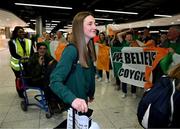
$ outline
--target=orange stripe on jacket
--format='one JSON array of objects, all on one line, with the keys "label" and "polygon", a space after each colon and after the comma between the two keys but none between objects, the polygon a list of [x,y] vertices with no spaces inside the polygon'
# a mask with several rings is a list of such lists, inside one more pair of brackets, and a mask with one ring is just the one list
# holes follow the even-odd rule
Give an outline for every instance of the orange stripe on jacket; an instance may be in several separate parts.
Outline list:
[{"label": "orange stripe on jacket", "polygon": [[59,61],[61,57],[63,51],[67,44],[65,43],[59,43],[57,47],[57,48],[54,53],[55,57],[56,60]]}]

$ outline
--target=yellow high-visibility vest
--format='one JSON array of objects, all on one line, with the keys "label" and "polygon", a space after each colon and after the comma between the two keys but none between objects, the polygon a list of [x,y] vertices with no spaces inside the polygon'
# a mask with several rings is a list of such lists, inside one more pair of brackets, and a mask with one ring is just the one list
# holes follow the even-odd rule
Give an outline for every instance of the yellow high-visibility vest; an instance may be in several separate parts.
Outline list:
[{"label": "yellow high-visibility vest", "polygon": [[[31,40],[27,39],[25,39],[25,45],[26,53],[24,53],[23,49],[18,39],[11,41],[14,43],[16,51],[16,53],[22,57],[29,57],[30,56],[31,48],[32,45]],[[17,59],[11,56],[10,64],[11,68],[12,68],[17,71],[21,70],[20,69],[19,63],[19,59]]]}]

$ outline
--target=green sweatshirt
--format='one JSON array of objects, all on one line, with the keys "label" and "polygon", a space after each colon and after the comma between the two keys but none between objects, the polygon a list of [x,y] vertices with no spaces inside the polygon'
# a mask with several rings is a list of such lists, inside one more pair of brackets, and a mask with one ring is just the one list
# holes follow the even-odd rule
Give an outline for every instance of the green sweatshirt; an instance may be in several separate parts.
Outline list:
[{"label": "green sweatshirt", "polygon": [[[167,73],[173,60],[172,57],[173,57],[173,53],[171,52],[170,51],[167,55],[167,56],[164,57],[160,62],[161,69],[163,70],[164,74],[168,74]],[[178,38],[175,43],[170,43],[170,41],[166,41],[164,45],[165,48],[172,48],[173,49],[175,53],[180,54],[180,39]]]},{"label": "green sweatshirt", "polygon": [[[75,61],[77,57],[77,50],[73,45],[69,45],[69,46],[65,48],[61,58],[56,67],[53,71],[50,78],[50,86],[53,91],[66,103],[71,105],[71,104],[75,98],[81,98],[85,100],[87,100],[89,96],[90,98],[94,97],[95,87],[95,69],[93,65],[93,63],[91,60],[90,66],[89,68],[85,68],[83,67],[79,64],[75,65],[75,67],[72,67],[73,63],[73,61]],[[66,79],[66,84],[65,82]]]}]

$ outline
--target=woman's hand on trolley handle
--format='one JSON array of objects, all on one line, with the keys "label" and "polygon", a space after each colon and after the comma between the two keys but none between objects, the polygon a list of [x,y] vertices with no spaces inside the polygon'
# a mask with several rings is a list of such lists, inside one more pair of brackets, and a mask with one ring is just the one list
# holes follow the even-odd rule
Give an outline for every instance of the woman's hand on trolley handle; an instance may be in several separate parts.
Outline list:
[{"label": "woman's hand on trolley handle", "polygon": [[88,107],[86,101],[83,99],[78,98],[74,99],[74,100],[71,105],[71,106],[79,112],[82,112],[83,113],[88,111]]}]

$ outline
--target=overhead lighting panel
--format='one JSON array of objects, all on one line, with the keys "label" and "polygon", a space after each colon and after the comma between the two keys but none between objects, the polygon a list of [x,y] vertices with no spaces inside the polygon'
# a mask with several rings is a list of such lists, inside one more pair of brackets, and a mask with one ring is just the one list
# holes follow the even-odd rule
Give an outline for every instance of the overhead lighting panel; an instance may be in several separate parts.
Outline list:
[{"label": "overhead lighting panel", "polygon": [[161,17],[168,17],[168,18],[173,16],[169,15],[164,15],[158,14],[154,14],[154,16]]},{"label": "overhead lighting panel", "polygon": [[113,13],[126,14],[137,15],[139,13],[133,12],[117,11],[107,10],[105,10],[95,9],[96,12],[102,12]]},{"label": "overhead lighting panel", "polygon": [[73,28],[72,27],[72,24],[67,24],[69,25],[65,25],[64,28],[69,29]]},{"label": "overhead lighting panel", "polygon": [[95,18],[95,20],[100,20],[109,21],[113,21],[113,19],[101,18]]},{"label": "overhead lighting panel", "polygon": [[62,21],[57,21],[53,20],[50,22],[56,23],[60,23]]},{"label": "overhead lighting panel", "polygon": [[50,8],[61,9],[72,9],[72,7],[67,7],[59,6],[55,6],[45,5],[33,4],[19,3],[15,3],[15,5],[24,6],[38,7]]}]

